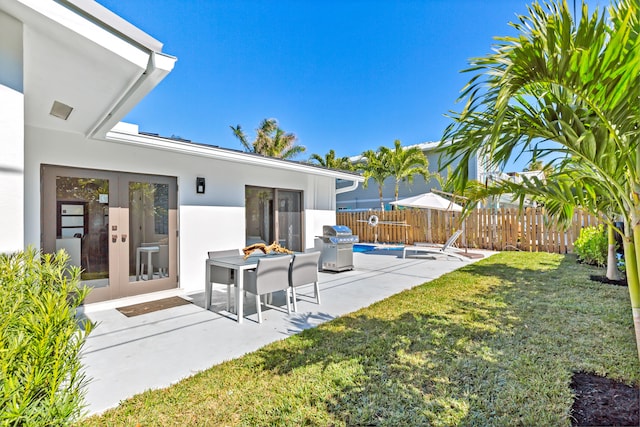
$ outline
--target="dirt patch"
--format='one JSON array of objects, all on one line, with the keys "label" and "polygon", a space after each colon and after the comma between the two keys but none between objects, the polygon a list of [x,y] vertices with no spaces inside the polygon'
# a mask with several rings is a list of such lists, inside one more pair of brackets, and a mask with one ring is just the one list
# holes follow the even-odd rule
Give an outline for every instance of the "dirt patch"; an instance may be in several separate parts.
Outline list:
[{"label": "dirt patch", "polygon": [[590,373],[578,372],[573,375],[571,386],[576,396],[572,408],[572,426],[640,426],[640,388],[632,386]]}]

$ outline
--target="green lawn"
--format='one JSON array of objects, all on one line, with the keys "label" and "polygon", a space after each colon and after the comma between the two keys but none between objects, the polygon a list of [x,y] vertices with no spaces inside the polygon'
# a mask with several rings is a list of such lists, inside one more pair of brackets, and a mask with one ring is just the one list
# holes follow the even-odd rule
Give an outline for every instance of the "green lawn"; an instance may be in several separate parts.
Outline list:
[{"label": "green lawn", "polygon": [[573,370],[590,371],[633,384],[640,383],[640,366],[636,350],[627,288],[591,282],[588,275],[605,273],[576,263],[574,257],[540,253],[507,252],[494,256],[348,315],[208,370],[164,390],[149,391],[128,400],[99,417],[88,418],[83,425],[169,426],[204,425],[326,425],[432,425],[436,426],[489,425],[569,425],[573,395],[569,385]]}]

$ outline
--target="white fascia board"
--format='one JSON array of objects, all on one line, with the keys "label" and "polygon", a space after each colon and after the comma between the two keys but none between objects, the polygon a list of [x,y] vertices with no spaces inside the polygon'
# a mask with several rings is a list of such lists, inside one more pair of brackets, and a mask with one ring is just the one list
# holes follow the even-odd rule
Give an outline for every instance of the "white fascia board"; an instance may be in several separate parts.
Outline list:
[{"label": "white fascia board", "polygon": [[107,133],[105,139],[108,141],[183,154],[245,164],[272,168],[340,179],[357,182],[364,182],[364,178],[360,175],[293,162],[267,157],[259,156],[216,147],[165,139],[165,138],[143,135],[133,135],[127,132],[120,131],[118,126]]},{"label": "white fascia board", "polygon": [[149,59],[149,52],[131,43],[99,26],[72,10],[54,1],[30,0],[12,0],[12,1],[0,3],[2,7],[11,10],[11,3],[18,4],[29,9],[47,19],[110,51],[145,70]]},{"label": "white fascia board", "polygon": [[148,50],[158,52],[162,52],[163,44],[131,23],[111,11],[94,0],[56,0],[62,3],[65,3],[73,7],[94,18],[108,27],[121,34],[126,38],[130,39],[141,45]]},{"label": "white fascia board", "polygon": [[120,100],[107,111],[103,115],[104,119],[95,125],[92,130],[87,134],[99,138],[103,137],[132,109],[149,93],[171,72],[177,60],[175,57],[161,53],[156,52],[152,52],[148,58],[148,64],[145,72],[142,72],[134,81],[126,93],[124,93]]}]

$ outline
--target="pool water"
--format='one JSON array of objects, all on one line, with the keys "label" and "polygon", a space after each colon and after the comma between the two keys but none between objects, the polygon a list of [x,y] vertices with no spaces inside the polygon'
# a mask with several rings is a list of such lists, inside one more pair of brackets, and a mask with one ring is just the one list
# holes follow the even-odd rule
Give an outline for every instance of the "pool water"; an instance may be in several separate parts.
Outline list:
[{"label": "pool water", "polygon": [[376,245],[372,244],[353,244],[353,252],[368,252],[376,250],[396,250],[400,251],[404,248],[401,246]]}]

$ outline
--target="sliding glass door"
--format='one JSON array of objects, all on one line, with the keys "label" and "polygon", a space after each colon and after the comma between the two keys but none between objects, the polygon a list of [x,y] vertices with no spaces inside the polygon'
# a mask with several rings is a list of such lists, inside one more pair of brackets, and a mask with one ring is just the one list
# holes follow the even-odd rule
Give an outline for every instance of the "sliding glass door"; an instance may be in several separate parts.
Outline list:
[{"label": "sliding glass door", "polygon": [[270,244],[275,241],[282,246],[294,251],[303,251],[302,200],[302,192],[298,191],[250,186],[246,186],[245,191],[246,225],[246,245],[261,242]]}]

